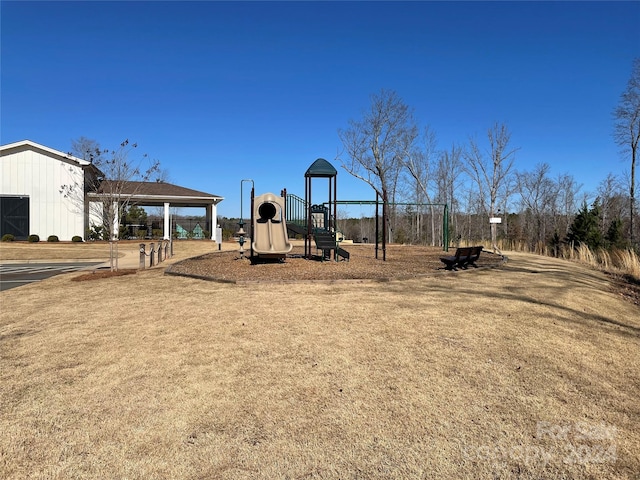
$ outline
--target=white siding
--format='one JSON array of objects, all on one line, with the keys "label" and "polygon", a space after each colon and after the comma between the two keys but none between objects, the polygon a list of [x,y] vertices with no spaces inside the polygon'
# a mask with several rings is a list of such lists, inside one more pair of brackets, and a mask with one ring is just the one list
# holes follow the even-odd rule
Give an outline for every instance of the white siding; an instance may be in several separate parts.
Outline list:
[{"label": "white siding", "polygon": [[[5,195],[29,196],[30,200],[29,233],[39,235],[42,241],[51,235],[57,235],[61,241],[69,241],[75,234],[84,238],[84,220],[82,192],[83,169],[72,162],[67,162],[34,150],[28,149],[5,154],[0,159],[0,194]],[[67,198],[60,192],[62,186],[78,183],[80,187],[77,195]]]}]

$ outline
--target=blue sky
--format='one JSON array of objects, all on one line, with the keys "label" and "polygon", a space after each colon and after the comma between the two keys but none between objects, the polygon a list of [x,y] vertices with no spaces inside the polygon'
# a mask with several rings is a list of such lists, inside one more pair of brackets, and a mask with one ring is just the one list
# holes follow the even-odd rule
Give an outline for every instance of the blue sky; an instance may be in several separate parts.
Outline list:
[{"label": "blue sky", "polygon": [[125,137],[138,143],[139,150],[160,161],[172,183],[226,197],[217,213],[231,218],[240,215],[240,180],[254,179],[257,194],[286,190],[304,197],[304,172],[317,157],[328,159],[338,170],[338,199],[343,200],[375,199],[372,189],[340,168],[338,129],[361,117],[371,95],[383,89],[395,90],[414,110],[419,123],[433,128],[443,149],[455,142],[464,146],[474,136],[484,145],[485,133],[495,122],[504,122],[511,130],[518,171],[532,170],[537,163],[548,162],[554,175],[569,173],[584,185],[583,192],[593,192],[608,173],[623,175],[629,168],[612,139],[612,113],[630,75],[633,58],[640,56],[640,2],[143,2],[1,2],[1,71],[0,142],[4,144],[26,139],[68,152],[73,139],[83,136],[97,140],[104,148],[115,148]]}]

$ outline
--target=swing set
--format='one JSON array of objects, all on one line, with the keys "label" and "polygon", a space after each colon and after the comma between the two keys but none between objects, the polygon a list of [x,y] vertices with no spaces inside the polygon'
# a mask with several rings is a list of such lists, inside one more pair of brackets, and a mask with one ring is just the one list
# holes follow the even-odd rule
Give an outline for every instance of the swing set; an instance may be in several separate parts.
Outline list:
[{"label": "swing set", "polygon": [[[386,260],[386,239],[387,235],[381,235],[380,220],[380,212],[381,206],[383,215],[386,213],[384,206],[379,194],[376,194],[376,200],[336,200],[334,205],[344,205],[348,206],[353,205],[363,206],[367,205],[371,206],[375,206],[375,258],[378,259],[378,251],[381,247],[383,254],[383,260]],[[407,202],[387,202],[386,206],[402,206],[425,207],[443,207],[442,230],[442,245],[444,251],[448,251],[449,245],[449,236],[448,205],[445,203],[429,203]],[[330,204],[326,201],[325,205]]]},{"label": "swing set", "polygon": [[[295,233],[304,235],[305,241],[305,254],[306,258],[311,258],[311,243],[312,237],[316,242],[316,247],[323,249],[323,258],[333,250],[335,260],[344,252],[343,258],[348,259],[348,252],[341,249],[337,237],[337,205],[375,205],[375,259],[379,258],[378,252],[381,246],[383,260],[386,260],[386,235],[380,235],[380,206],[382,206],[382,212],[383,224],[388,217],[386,211],[388,206],[444,207],[442,230],[442,243],[444,251],[448,251],[449,244],[448,211],[448,204],[390,202],[383,202],[379,194],[376,194],[376,200],[337,200],[337,170],[326,160],[319,158],[309,167],[305,174],[305,199],[287,193],[285,188],[281,194],[285,204],[285,214],[288,228]],[[311,204],[312,180],[313,178],[327,178],[329,182],[328,201],[321,204]],[[318,243],[319,239],[325,247],[320,247]],[[330,235],[332,246],[328,248]],[[382,230],[386,230],[385,224]]]}]

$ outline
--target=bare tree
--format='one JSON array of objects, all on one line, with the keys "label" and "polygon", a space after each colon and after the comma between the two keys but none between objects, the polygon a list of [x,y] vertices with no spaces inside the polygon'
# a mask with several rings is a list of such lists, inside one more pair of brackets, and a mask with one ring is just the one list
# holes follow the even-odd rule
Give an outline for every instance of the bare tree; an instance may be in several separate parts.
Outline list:
[{"label": "bare tree", "polygon": [[484,218],[485,212],[482,208],[482,204],[479,193],[471,184],[471,188],[466,188],[464,192],[463,203],[463,208],[465,212],[464,223],[457,239],[458,242],[464,238],[467,243],[474,241],[477,239],[486,238],[483,233],[486,226],[486,221],[478,222],[478,218]]},{"label": "bare tree", "polygon": [[71,141],[71,154],[76,157],[95,164],[99,164],[102,160],[103,150],[100,145],[96,140],[82,136],[77,139]]},{"label": "bare tree", "polygon": [[516,185],[521,201],[522,214],[526,217],[530,216],[533,222],[530,229],[529,237],[531,245],[534,249],[541,249],[546,242],[547,238],[547,222],[551,219],[558,197],[558,186],[548,175],[550,167],[547,163],[537,164],[532,172],[516,173]]},{"label": "bare tree", "polygon": [[[156,172],[152,175],[152,181],[155,181],[157,183],[173,183],[169,170],[164,168],[158,168]],[[164,217],[164,207],[162,206],[148,208],[151,216],[157,217],[161,219]],[[171,218],[175,218],[181,215],[182,209],[178,207],[172,205],[170,208],[170,214]]]},{"label": "bare tree", "polygon": [[82,197],[85,202],[85,194],[90,195],[90,203],[93,208],[90,214],[94,219],[101,222],[103,228],[107,231],[110,244],[110,263],[112,272],[118,269],[118,261],[117,242],[119,234],[119,224],[131,204],[132,199],[139,191],[142,186],[142,182],[148,182],[159,170],[159,162],[155,160],[149,160],[145,153],[140,160],[132,160],[130,157],[137,144],[132,144],[127,140],[123,141],[116,150],[101,150],[97,142],[82,137],[76,141],[72,143],[72,149],[89,161],[103,175],[96,175],[90,178],[79,178],[71,184],[61,186],[61,194],[66,197]]},{"label": "bare tree", "polygon": [[157,183],[171,183],[171,177],[170,173],[168,169],[164,169],[158,168],[154,175],[153,176],[154,181]]},{"label": "bare tree", "polygon": [[86,194],[90,191],[94,191],[100,183],[104,177],[103,172],[99,170],[94,162],[97,158],[98,164],[102,154],[102,149],[97,141],[84,137],[80,137],[79,139],[72,141],[72,150],[66,155],[70,158],[83,160],[90,163],[87,165],[83,165],[82,172],[75,168],[64,163],[60,167],[68,171],[65,176],[71,178],[70,183],[60,186],[59,193],[70,202],[75,213],[80,213],[84,214],[86,218],[91,216],[88,205],[86,201]]},{"label": "bare tree", "polygon": [[[342,166],[347,172],[369,184],[383,200],[383,232],[387,233],[389,194],[395,194],[400,169],[407,153],[412,151],[418,131],[412,111],[394,91],[384,89],[371,96],[371,105],[360,120],[350,120],[347,130],[340,129],[338,133],[348,157],[346,161],[341,160]],[[383,253],[385,247],[383,234]]]},{"label": "bare tree", "polygon": [[630,209],[630,223],[629,236],[631,244],[635,246],[634,239],[635,192],[636,179],[635,181],[635,172],[637,155],[640,138],[640,58],[636,58],[633,63],[632,73],[625,90],[622,94],[618,106],[614,111],[615,124],[614,125],[614,139],[619,146],[623,147],[624,151],[631,153],[631,175],[629,189],[630,197],[629,201]]},{"label": "bare tree", "polygon": [[460,202],[456,195],[460,187],[459,178],[462,172],[462,148],[452,143],[450,150],[445,150],[440,153],[437,164],[435,173],[436,185],[436,192],[435,201],[439,203],[446,203],[449,207],[449,212],[452,223],[449,229],[459,233],[458,216],[458,206]]},{"label": "bare tree", "polygon": [[618,176],[609,173],[598,185],[597,190],[597,200],[600,207],[600,228],[605,233],[612,222],[621,221],[628,212],[628,198],[625,192],[625,186]]},{"label": "bare tree", "polygon": [[582,184],[578,184],[572,175],[566,174],[560,174],[555,182],[558,186],[558,199],[557,203],[558,209],[554,226],[560,236],[564,237],[569,233],[569,229],[579,205],[578,196],[582,188]]},{"label": "bare tree", "polygon": [[[474,138],[470,139],[469,150],[464,154],[466,161],[465,169],[478,189],[483,210],[492,218],[496,215],[498,205],[507,203],[507,199],[511,192],[511,173],[517,148],[511,148],[509,144],[511,135],[505,124],[496,123],[487,133],[489,148],[485,155]],[[494,250],[497,250],[495,234],[495,226],[492,226],[492,241]]]},{"label": "bare tree", "polygon": [[[422,137],[422,148],[418,147],[407,153],[404,159],[403,164],[409,174],[411,179],[415,186],[416,200],[417,203],[423,203],[423,198],[430,205],[431,229],[431,246],[435,245],[436,233],[434,206],[432,204],[432,197],[430,191],[434,182],[433,175],[434,165],[438,154],[437,147],[437,137],[434,131],[428,125],[424,131]],[[422,208],[419,206],[416,211],[416,216],[417,220],[416,225],[418,234],[420,234],[421,224],[419,220],[422,218]]]}]

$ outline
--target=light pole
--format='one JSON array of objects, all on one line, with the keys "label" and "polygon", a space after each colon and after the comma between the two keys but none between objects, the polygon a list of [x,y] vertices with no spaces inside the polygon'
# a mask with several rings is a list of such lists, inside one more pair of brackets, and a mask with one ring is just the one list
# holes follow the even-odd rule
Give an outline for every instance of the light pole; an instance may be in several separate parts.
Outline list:
[{"label": "light pole", "polygon": [[241,210],[240,221],[238,222],[239,226],[238,234],[239,238],[238,242],[240,246],[240,258],[243,259],[244,257],[244,248],[243,246],[245,242],[245,238],[246,233],[243,228],[244,224],[243,215],[243,182],[252,182],[252,192],[254,188],[254,181],[251,179],[242,179],[241,182],[241,195],[240,202]]}]

